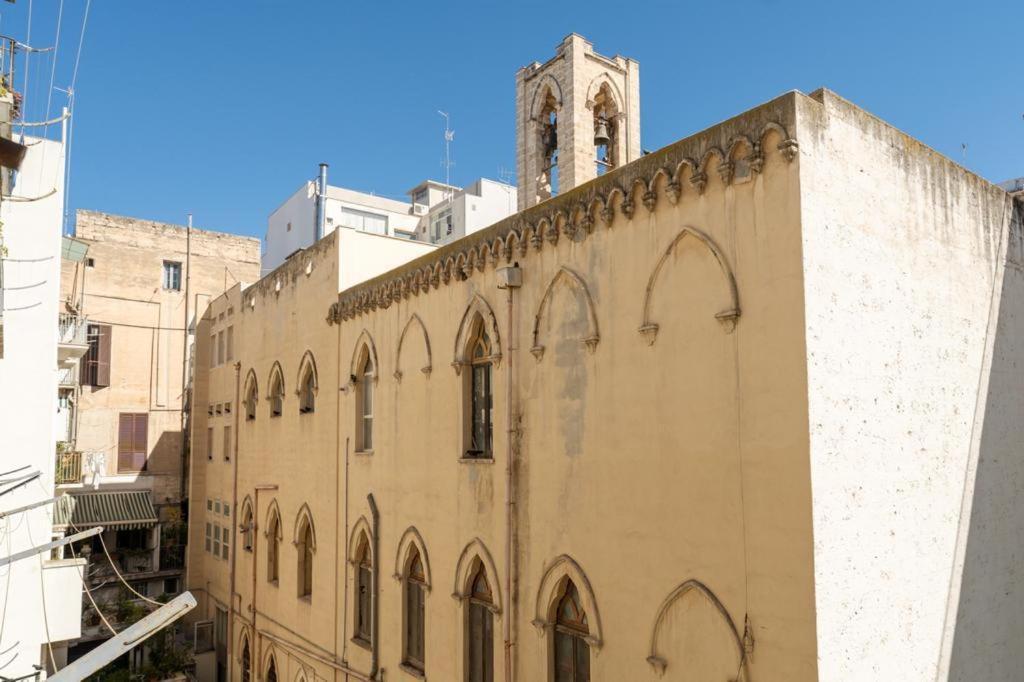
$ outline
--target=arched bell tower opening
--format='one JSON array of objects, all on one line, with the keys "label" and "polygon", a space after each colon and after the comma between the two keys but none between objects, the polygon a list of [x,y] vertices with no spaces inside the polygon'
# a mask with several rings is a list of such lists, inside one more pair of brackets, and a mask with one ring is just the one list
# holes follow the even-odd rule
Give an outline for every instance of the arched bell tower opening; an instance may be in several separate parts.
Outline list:
[{"label": "arched bell tower opening", "polygon": [[519,211],[573,188],[640,157],[639,112],[639,66],[636,61],[619,56],[610,58],[595,53],[591,44],[579,35],[571,34],[557,47],[555,56],[543,64],[536,62],[520,69],[517,75],[517,166]]}]

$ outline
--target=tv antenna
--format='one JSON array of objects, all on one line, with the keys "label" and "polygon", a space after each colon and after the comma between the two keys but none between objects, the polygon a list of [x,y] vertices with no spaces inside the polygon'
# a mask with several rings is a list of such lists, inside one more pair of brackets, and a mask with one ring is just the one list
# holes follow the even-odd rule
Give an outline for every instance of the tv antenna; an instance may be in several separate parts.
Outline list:
[{"label": "tv antenna", "polygon": [[442,164],[445,169],[445,189],[446,197],[449,201],[452,196],[450,180],[451,168],[455,163],[451,160],[450,148],[454,138],[454,132],[450,127],[450,117],[448,113],[440,110],[437,111],[445,120],[444,138],[445,154]]}]

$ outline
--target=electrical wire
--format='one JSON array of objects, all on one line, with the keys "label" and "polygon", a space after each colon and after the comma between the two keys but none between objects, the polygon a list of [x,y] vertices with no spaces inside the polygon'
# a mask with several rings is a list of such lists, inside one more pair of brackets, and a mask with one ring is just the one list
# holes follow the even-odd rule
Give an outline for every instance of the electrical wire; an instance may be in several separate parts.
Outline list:
[{"label": "electrical wire", "polygon": [[84,11],[79,43],[76,54],[72,77],[68,90],[69,95],[68,102],[68,109],[71,114],[65,142],[66,153],[65,160],[64,205],[63,225],[62,229],[64,234],[70,234],[68,227],[69,217],[70,192],[72,176],[71,172],[72,162],[75,102],[75,90],[87,23],[92,0],[86,0],[86,6]]},{"label": "electrical wire", "polygon": [[[59,6],[55,39],[54,51],[52,59],[50,80],[47,97],[47,101],[44,119],[49,119],[50,112],[55,81],[55,75],[58,58],[60,42],[64,0],[61,0]],[[49,122],[47,120],[43,135],[45,137],[48,131]]]},{"label": "electrical wire", "polygon": [[[9,565],[7,569],[4,592],[4,603],[2,611],[0,614],[0,642],[2,642],[6,621],[6,615],[8,602],[11,574],[13,570],[13,565]],[[13,533],[10,529],[11,520],[8,517],[5,524],[7,531],[6,543],[8,556],[12,555],[11,544],[11,536]]]},{"label": "electrical wire", "polygon": [[[134,594],[143,601],[158,607],[163,606],[163,603],[151,599],[137,592],[125,579],[118,569],[105,544],[102,532],[98,536],[105,556],[118,579],[128,591]],[[76,533],[82,531],[69,521],[69,524]]]},{"label": "electrical wire", "polygon": [[[57,669],[56,661],[54,656],[48,621],[48,613],[47,613],[45,581],[43,573],[44,568],[43,565],[42,553],[38,552],[36,555],[39,567],[40,591],[42,606],[44,629],[46,637],[46,644],[51,666],[55,672]],[[30,545],[36,546],[31,531],[31,524],[26,528]]]},{"label": "electrical wire", "polygon": [[[82,585],[93,608],[99,616],[102,622],[113,635],[118,635],[117,631],[110,623],[105,616],[93,597],[85,575],[85,569],[80,567],[79,572],[81,576]],[[68,546],[74,559],[79,559],[75,552],[73,546],[69,542]]]}]

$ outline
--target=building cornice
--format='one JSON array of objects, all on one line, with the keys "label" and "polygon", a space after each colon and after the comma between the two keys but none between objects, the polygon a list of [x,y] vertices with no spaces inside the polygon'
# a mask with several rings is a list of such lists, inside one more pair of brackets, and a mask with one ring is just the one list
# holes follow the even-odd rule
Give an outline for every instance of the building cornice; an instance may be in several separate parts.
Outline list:
[{"label": "building cornice", "polygon": [[[328,310],[327,323],[338,323],[454,282],[463,281],[484,270],[525,258],[547,247],[554,247],[561,238],[582,242],[600,225],[609,230],[617,215],[631,220],[639,204],[652,213],[661,199],[677,205],[685,195],[700,196],[710,183],[733,184],[737,164],[744,163],[752,176],[761,173],[767,154],[778,154],[789,163],[797,157],[800,145],[790,132],[795,126],[795,98],[800,94],[793,92],[706,130],[675,143],[486,228],[340,293]],[[717,160],[716,172],[708,173],[712,159]]]}]

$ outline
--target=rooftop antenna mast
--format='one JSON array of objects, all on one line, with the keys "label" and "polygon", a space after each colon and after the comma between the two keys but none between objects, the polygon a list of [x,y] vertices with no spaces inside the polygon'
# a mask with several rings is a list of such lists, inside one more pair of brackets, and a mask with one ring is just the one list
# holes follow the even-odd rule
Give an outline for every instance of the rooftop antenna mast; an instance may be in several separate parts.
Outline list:
[{"label": "rooftop antenna mast", "polygon": [[499,172],[498,170],[499,180],[508,187],[503,187],[507,195],[509,216],[512,214],[512,203],[511,199],[512,193],[512,189],[515,178],[515,174],[510,170],[499,164]]},{"label": "rooftop antenna mast", "polygon": [[450,150],[451,143],[454,139],[454,131],[450,129],[450,117],[448,113],[440,110],[437,112],[443,117],[445,121],[444,139],[445,145],[445,156],[442,164],[445,168],[445,190],[446,200],[451,200],[452,196],[450,181],[450,175],[451,167],[455,163],[451,161]]}]

